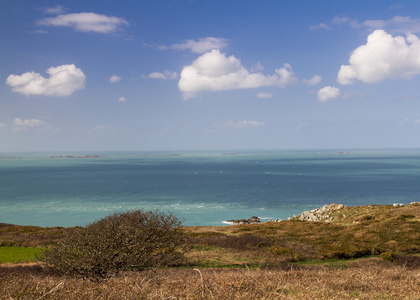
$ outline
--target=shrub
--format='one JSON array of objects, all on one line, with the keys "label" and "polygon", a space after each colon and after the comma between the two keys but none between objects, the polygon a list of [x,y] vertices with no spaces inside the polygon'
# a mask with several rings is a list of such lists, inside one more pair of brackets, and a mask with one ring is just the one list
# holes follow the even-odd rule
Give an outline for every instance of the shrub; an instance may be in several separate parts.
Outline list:
[{"label": "shrub", "polygon": [[338,242],[330,245],[324,245],[320,250],[323,258],[332,259],[332,258],[343,259],[359,258],[364,257],[371,255],[377,255],[383,252],[381,249],[368,244],[358,243],[357,242],[353,243]]},{"label": "shrub", "polygon": [[230,235],[212,235],[214,236],[209,235],[204,238],[196,239],[196,243],[202,243],[206,245],[210,245],[227,249],[245,250],[249,250],[255,248],[261,248],[268,245],[271,245],[271,239],[269,238],[252,235],[237,235],[236,236]]},{"label": "shrub", "polygon": [[391,252],[382,252],[384,253],[380,253],[382,254],[380,255],[382,259],[387,261],[394,262],[396,261],[396,258],[395,253]]},{"label": "shrub", "polygon": [[159,267],[179,264],[183,260],[184,240],[180,227],[181,223],[172,213],[167,214],[157,211],[150,211],[136,210],[123,213],[116,213],[81,228],[77,228],[70,232],[59,242],[58,246],[51,248],[44,252],[42,260],[47,267],[62,274],[67,274],[85,278],[107,278],[116,274],[120,271],[131,270],[141,270],[147,267]]},{"label": "shrub", "polygon": [[272,247],[271,250],[272,253],[287,258],[291,261],[298,261],[301,259],[299,255],[300,254],[295,253],[292,249],[275,245],[277,246]]}]

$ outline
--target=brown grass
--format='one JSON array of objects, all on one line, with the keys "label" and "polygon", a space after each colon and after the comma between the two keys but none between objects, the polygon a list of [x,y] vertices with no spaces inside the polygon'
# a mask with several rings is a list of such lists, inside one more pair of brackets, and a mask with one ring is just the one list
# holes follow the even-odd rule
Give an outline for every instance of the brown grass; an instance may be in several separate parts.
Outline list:
[{"label": "brown grass", "polygon": [[399,257],[398,263],[392,263],[376,258],[365,259],[347,263],[347,268],[334,268],[322,266],[309,266],[283,265],[254,269],[216,268],[184,269],[165,269],[123,273],[105,282],[95,282],[45,273],[41,267],[35,265],[23,266],[0,266],[0,299],[420,299],[420,257]]},{"label": "brown grass", "polygon": [[56,244],[59,239],[63,237],[65,232],[74,230],[74,228],[54,227],[21,226],[17,226],[8,224],[0,223],[0,246],[9,246],[32,247],[42,247],[48,245]]},{"label": "brown grass", "polygon": [[[235,260],[237,264],[247,265],[260,264],[273,264],[281,262],[330,258],[355,258],[373,255],[378,255],[383,252],[420,253],[420,205],[408,205],[404,207],[382,206],[362,206],[348,207],[336,212],[333,222],[312,222],[295,220],[279,222],[268,222],[260,224],[240,225],[221,227],[190,227],[184,228],[184,233],[191,237],[193,245],[207,246],[208,250],[201,250],[209,256],[216,254],[219,260],[225,262]],[[196,264],[200,264],[200,260],[203,255],[200,251],[194,251],[189,254],[189,258]],[[225,249],[230,254],[225,254]]]}]

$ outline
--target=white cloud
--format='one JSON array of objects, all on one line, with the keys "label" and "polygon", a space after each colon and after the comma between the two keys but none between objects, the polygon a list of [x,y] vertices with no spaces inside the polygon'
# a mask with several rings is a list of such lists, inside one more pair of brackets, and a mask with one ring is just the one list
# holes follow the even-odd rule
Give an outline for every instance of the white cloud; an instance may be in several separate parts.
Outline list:
[{"label": "white cloud", "polygon": [[398,10],[404,7],[405,6],[401,3],[396,3],[398,4],[394,4],[389,7],[390,9],[394,10]]},{"label": "white cloud", "polygon": [[317,25],[313,25],[309,26],[309,28],[311,31],[320,30],[324,30],[328,31],[332,30],[332,28],[326,24],[322,23],[321,23]]},{"label": "white cloud", "polygon": [[312,25],[308,28],[312,31],[317,30],[332,30],[335,26],[348,25],[353,28],[357,29],[364,28],[369,28],[370,30],[381,29],[396,33],[415,33],[420,32],[420,19],[414,19],[408,16],[396,16],[390,19],[382,19],[366,20],[362,22],[343,16],[345,17],[336,17],[332,19],[330,25],[323,23],[316,25]]},{"label": "white cloud", "polygon": [[362,23],[363,26],[368,27],[374,29],[385,29],[394,32],[405,33],[409,32],[414,33],[420,32],[420,19],[413,19],[408,16],[396,16],[388,20],[383,20],[379,19],[375,20],[367,20]]},{"label": "white cloud", "polygon": [[257,63],[253,66],[251,68],[251,72],[263,71],[264,70],[264,66],[259,62]]},{"label": "white cloud", "polygon": [[337,79],[339,83],[344,85],[354,83],[355,79],[368,83],[373,83],[382,81],[386,79],[409,79],[420,73],[420,40],[415,34],[407,34],[406,38],[399,36],[394,37],[382,30],[376,30],[368,36],[366,44],[359,47],[352,52],[349,61],[349,65],[342,65],[338,74]]},{"label": "white cloud", "polygon": [[410,118],[406,118],[402,119],[399,123],[399,125],[403,126],[408,124],[412,124],[416,125],[420,124],[420,119],[414,119],[414,120]]},{"label": "white cloud", "polygon": [[56,5],[55,7],[51,7],[44,9],[45,13],[50,14],[60,14],[64,13],[65,9],[62,5]]},{"label": "white cloud", "polygon": [[346,17],[335,17],[334,19],[333,17],[332,23],[338,25],[340,25],[348,23],[350,20],[350,18]]},{"label": "white cloud", "polygon": [[322,77],[318,75],[314,75],[312,78],[308,79],[304,79],[303,81],[308,85],[314,86],[315,85],[320,84],[322,81]]},{"label": "white cloud", "polygon": [[264,92],[259,92],[258,94],[257,92],[257,97],[260,98],[272,98],[273,96],[273,94],[272,93]]},{"label": "white cloud", "polygon": [[162,73],[160,72],[153,72],[147,75],[142,76],[143,78],[160,79],[166,80],[169,79],[173,80],[178,78],[178,74],[176,72],[172,72],[167,70]]},{"label": "white cloud", "polygon": [[0,122],[0,128],[2,128],[6,127],[6,123]]},{"label": "white cloud", "polygon": [[20,75],[9,75],[6,81],[6,84],[12,87],[12,91],[16,93],[20,93],[28,96],[33,95],[58,96],[68,96],[77,90],[84,89],[84,86],[86,77],[82,70],[78,68],[73,64],[68,65],[63,65],[49,68],[46,72],[51,77],[46,78],[35,72],[27,72]]},{"label": "white cloud", "polygon": [[50,124],[42,120],[36,119],[29,119],[15,118],[13,121],[14,129],[13,127],[13,132],[21,132],[27,130],[31,128],[40,128],[44,130],[50,130],[51,128]]},{"label": "white cloud", "polygon": [[357,29],[361,28],[366,27],[373,30],[377,29],[381,29],[391,31],[389,32],[408,33],[406,32],[415,33],[420,32],[420,19],[414,19],[408,16],[395,16],[390,19],[376,19],[366,20],[362,22],[357,21],[356,19],[352,19],[348,17],[335,17],[331,22],[331,26],[327,24],[322,23],[318,25],[314,25],[310,26],[309,30],[317,30],[321,29],[328,30],[332,30],[333,26],[348,25],[353,28]]},{"label": "white cloud", "polygon": [[361,25],[357,20],[348,18],[349,17],[336,17],[331,20],[331,24],[330,25],[323,23],[321,23],[317,25],[311,25],[308,29],[312,31],[319,30],[324,30],[328,31],[333,30],[334,27],[346,24],[354,28],[359,28],[362,26]]},{"label": "white cloud", "polygon": [[235,122],[231,120],[223,124],[223,127],[234,129],[242,129],[258,127],[266,125],[265,124],[264,122],[252,121],[244,120],[236,122]]},{"label": "white cloud", "polygon": [[266,76],[261,73],[251,73],[242,66],[240,60],[233,55],[228,57],[219,50],[213,50],[204,54],[198,58],[190,65],[183,68],[178,85],[179,89],[183,93],[184,99],[193,98],[198,92],[205,91],[215,91],[239,89],[256,88],[266,86],[276,86],[283,87],[296,81],[294,74],[289,64],[285,64],[283,68],[276,69],[275,74]]},{"label": "white cloud", "polygon": [[122,78],[120,76],[114,75],[110,77],[109,82],[111,83],[115,83],[121,80]]},{"label": "white cloud", "polygon": [[44,121],[36,119],[25,119],[25,120],[20,118],[16,118],[13,120],[13,124],[17,126],[31,127],[35,127],[40,126],[47,124]]},{"label": "white cloud", "polygon": [[340,89],[335,87],[329,86],[325,86],[327,87],[321,88],[318,92],[318,100],[322,102],[325,102],[338,97],[340,94]]},{"label": "white cloud", "polygon": [[[169,48],[174,49],[185,50],[189,50],[194,53],[204,53],[211,50],[216,49],[221,49],[227,46],[227,40],[223,38],[207,37],[206,38],[202,38],[197,41],[193,40],[188,40],[182,43],[176,44],[171,45]],[[160,48],[163,49],[165,48]]]},{"label": "white cloud", "polygon": [[386,22],[385,20],[366,20],[368,21],[364,21],[363,24],[364,26],[378,29],[381,28],[385,28],[387,23]]},{"label": "white cloud", "polygon": [[96,134],[104,132],[108,132],[110,131],[112,132],[116,130],[116,127],[107,126],[103,125],[98,125],[100,126],[96,126],[89,131],[88,133],[91,134]]},{"label": "white cloud", "polygon": [[361,26],[361,25],[357,20],[348,18],[349,17],[335,17],[332,21],[332,23],[336,25],[340,25],[347,24],[354,28],[360,28]]},{"label": "white cloud", "polygon": [[114,32],[118,30],[120,26],[129,24],[126,20],[116,17],[103,15],[92,13],[74,13],[72,14],[65,14],[50,18],[46,18],[39,21],[36,25],[45,26],[70,27],[77,31],[87,32],[108,33]]},{"label": "white cloud", "polygon": [[32,32],[30,33],[39,34],[45,34],[48,32],[44,30],[33,30],[29,32]]},{"label": "white cloud", "polygon": [[400,125],[402,126],[408,124],[411,120],[411,118],[405,118],[401,120],[399,124]]},{"label": "white cloud", "polygon": [[120,102],[125,102],[128,100],[123,96],[122,96],[117,100]]}]

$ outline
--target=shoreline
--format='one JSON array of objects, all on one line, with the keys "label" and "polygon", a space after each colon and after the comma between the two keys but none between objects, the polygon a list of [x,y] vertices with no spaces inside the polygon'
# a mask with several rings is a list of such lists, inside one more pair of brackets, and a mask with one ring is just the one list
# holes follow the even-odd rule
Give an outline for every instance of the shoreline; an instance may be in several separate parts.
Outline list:
[{"label": "shoreline", "polygon": [[[304,211],[298,215],[294,215],[286,220],[278,219],[268,219],[256,216],[254,216],[247,218],[233,219],[222,221],[223,225],[180,225],[187,228],[214,227],[220,227],[244,225],[249,225],[262,224],[270,222],[284,222],[292,220],[298,221],[321,222],[326,222],[326,223],[339,221],[344,218],[346,218],[346,215],[340,215],[341,210],[348,209],[353,210],[359,208],[363,208],[368,210],[372,210],[384,207],[389,208],[401,208],[415,206],[420,206],[420,202],[417,201],[406,204],[399,203],[374,205],[370,204],[361,206],[359,205],[349,206],[342,204],[338,204],[334,203],[325,205],[308,211]],[[83,226],[49,226],[27,225],[21,225],[9,223],[4,223],[0,222],[0,229],[13,226],[41,228],[48,228],[52,229],[57,228],[66,228],[85,227]],[[89,223],[97,221],[95,219]]]}]

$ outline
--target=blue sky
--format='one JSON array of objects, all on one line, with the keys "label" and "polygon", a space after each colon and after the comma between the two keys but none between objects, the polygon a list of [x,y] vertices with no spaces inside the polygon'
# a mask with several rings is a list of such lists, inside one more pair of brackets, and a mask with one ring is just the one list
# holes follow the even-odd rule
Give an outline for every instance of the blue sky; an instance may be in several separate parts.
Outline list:
[{"label": "blue sky", "polygon": [[420,147],[420,1],[286,1],[214,0],[86,1],[0,0],[0,152],[19,151],[190,150],[293,149],[331,149]]}]

